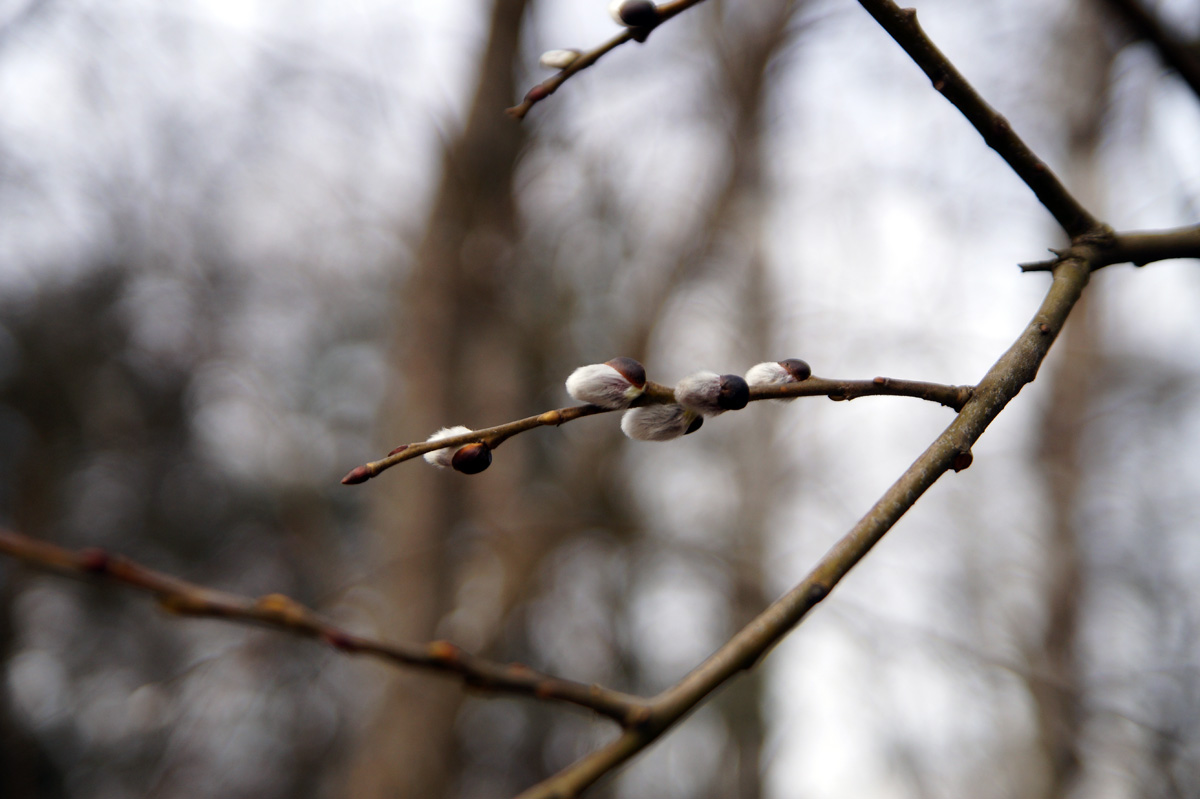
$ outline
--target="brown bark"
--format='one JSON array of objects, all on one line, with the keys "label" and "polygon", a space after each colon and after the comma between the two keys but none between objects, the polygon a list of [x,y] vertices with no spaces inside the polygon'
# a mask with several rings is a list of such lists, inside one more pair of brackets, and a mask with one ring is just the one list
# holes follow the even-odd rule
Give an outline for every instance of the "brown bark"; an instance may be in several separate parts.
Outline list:
[{"label": "brown bark", "polygon": [[[479,69],[480,81],[464,128],[446,151],[440,188],[410,277],[399,286],[394,302],[398,324],[393,349],[393,385],[385,402],[381,430],[384,447],[423,437],[446,425],[483,426],[483,419],[516,417],[515,358],[507,346],[509,323],[504,296],[516,231],[511,183],[523,131],[498,111],[510,103],[525,0],[497,0],[492,11],[488,44]],[[471,524],[485,524],[476,515],[482,507],[500,518],[514,514],[511,500],[522,477],[518,441],[496,455],[504,464],[474,478],[421,466],[374,488],[372,520],[378,563],[378,589],[387,604],[377,622],[380,633],[393,640],[428,641],[446,632],[438,627],[453,607],[456,568],[448,554],[449,544]],[[447,795],[454,775],[454,723],[463,690],[457,685],[418,674],[390,676],[385,696],[363,738],[345,795],[357,797],[434,797]]]}]

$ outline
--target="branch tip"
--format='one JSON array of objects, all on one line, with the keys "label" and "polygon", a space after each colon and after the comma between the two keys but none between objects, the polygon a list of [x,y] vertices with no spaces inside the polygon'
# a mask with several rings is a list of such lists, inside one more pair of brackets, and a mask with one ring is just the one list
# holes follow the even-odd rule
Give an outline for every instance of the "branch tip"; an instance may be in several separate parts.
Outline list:
[{"label": "branch tip", "polygon": [[[360,484],[372,478],[374,475],[369,465],[361,465],[349,471],[341,480],[342,485],[351,485]],[[392,451],[389,455],[395,454],[399,451],[405,449],[407,445]]]}]

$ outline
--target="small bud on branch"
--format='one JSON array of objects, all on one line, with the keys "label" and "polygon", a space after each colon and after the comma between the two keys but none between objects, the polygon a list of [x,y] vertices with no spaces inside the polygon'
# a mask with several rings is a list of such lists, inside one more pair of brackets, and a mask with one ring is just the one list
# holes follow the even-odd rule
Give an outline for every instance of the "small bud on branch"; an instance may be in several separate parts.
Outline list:
[{"label": "small bud on branch", "polygon": [[611,410],[617,410],[627,408],[644,393],[646,382],[646,373],[641,363],[629,357],[618,357],[602,364],[591,364],[577,368],[567,379],[566,388],[571,397],[579,401],[593,404]]},{"label": "small bud on branch", "polygon": [[565,49],[556,49],[548,51],[542,54],[539,59],[539,64],[545,68],[561,70],[566,69],[580,57],[581,53],[578,49],[567,48]]},{"label": "small bud on branch", "polygon": [[624,414],[621,421],[621,427],[626,436],[632,439],[644,441],[668,441],[697,431],[703,423],[703,416],[678,404],[665,405],[649,405],[631,409]]},{"label": "small bud on branch", "polygon": [[612,0],[609,5],[609,13],[616,22],[624,26],[633,28],[653,26],[661,20],[655,3],[650,0]]},{"label": "small bud on branch", "polygon": [[720,375],[707,371],[700,371],[686,377],[679,381],[675,388],[675,397],[680,404],[695,412],[710,416],[716,416],[728,410],[740,410],[749,403],[749,386],[744,379],[736,375]]}]

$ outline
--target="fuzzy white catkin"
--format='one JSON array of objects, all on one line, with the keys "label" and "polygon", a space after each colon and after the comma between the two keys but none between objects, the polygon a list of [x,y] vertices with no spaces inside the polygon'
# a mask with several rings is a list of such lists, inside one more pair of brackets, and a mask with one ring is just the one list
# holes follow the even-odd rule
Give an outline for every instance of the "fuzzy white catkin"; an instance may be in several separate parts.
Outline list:
[{"label": "fuzzy white catkin", "polygon": [[[456,448],[443,448],[423,454],[424,459],[429,463],[440,468],[451,468],[451,464]],[[441,429],[430,436],[426,441],[431,442],[473,432],[470,428],[460,425]]]},{"label": "fuzzy white catkin", "polygon": [[581,53],[577,50],[573,49],[555,49],[543,53],[539,59],[539,64],[545,68],[562,70],[567,68],[578,59]]},{"label": "fuzzy white catkin", "polygon": [[[757,364],[747,371],[745,377],[747,384],[752,387],[763,387],[787,384],[797,382],[794,376],[778,362],[766,362]],[[771,400],[778,403],[788,403],[794,401],[797,397],[785,397]]]},{"label": "fuzzy white catkin", "polygon": [[581,402],[589,403],[613,410],[626,408],[643,393],[642,389],[636,387],[615,368],[607,364],[592,364],[579,367],[566,379],[566,388],[571,397]]},{"label": "fuzzy white catkin", "polygon": [[763,362],[752,367],[745,373],[745,379],[750,387],[779,385],[795,381],[791,374],[778,362]]},{"label": "fuzzy white catkin", "polygon": [[632,439],[646,441],[668,441],[684,435],[697,418],[697,414],[677,404],[643,406],[629,410],[622,416],[621,427],[626,436]]},{"label": "fuzzy white catkin", "polygon": [[720,376],[710,371],[702,370],[685,377],[676,384],[674,391],[676,400],[685,407],[699,413],[712,416],[719,415],[725,411],[718,404],[718,398],[720,391]]}]

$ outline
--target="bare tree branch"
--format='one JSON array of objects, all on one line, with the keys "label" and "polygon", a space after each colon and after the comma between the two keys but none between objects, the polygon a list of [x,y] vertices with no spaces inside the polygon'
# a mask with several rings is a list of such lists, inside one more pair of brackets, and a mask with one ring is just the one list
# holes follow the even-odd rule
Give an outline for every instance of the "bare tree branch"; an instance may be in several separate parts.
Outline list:
[{"label": "bare tree branch", "polygon": [[507,114],[517,120],[522,120],[533,106],[550,96],[564,83],[573,76],[593,65],[604,55],[629,41],[644,42],[654,28],[685,10],[704,0],[674,0],[657,6],[658,20],[652,25],[626,29],[620,34],[594,49],[582,53],[568,66],[558,73],[533,87],[528,91],[521,103],[505,110]]},{"label": "bare tree branch", "polygon": [[[952,386],[928,382],[879,377],[869,380],[838,380],[810,377],[802,382],[776,386],[755,387],[750,390],[750,401],[792,398],[806,396],[826,396],[835,401],[849,400],[867,396],[908,396],[938,403],[959,411],[970,397],[972,389],[968,386]],[[547,411],[538,415],[433,441],[418,442],[399,446],[382,459],[364,464],[350,471],[340,482],[348,485],[362,483],[398,464],[437,450],[481,442],[493,450],[510,437],[539,427],[556,426],[588,416],[615,411],[595,405],[582,405]],[[647,381],[644,395],[631,406],[676,403],[674,391],[671,387]]]},{"label": "bare tree branch", "polygon": [[1106,230],[1068,191],[1044,162],[1040,160],[1012,129],[1008,121],[986,102],[928,37],[918,23],[915,9],[902,9],[890,0],[860,0],[860,4],[910,56],[930,78],[935,89],[946,97],[960,111],[982,136],[985,142],[1005,160],[1021,180],[1025,182],[1072,240],[1084,234],[1097,235]]},{"label": "bare tree branch", "polygon": [[[1160,231],[1133,232],[1116,234],[1096,248],[1087,245],[1088,250],[1095,250],[1095,256],[1090,262],[1094,270],[1116,264],[1131,263],[1139,267],[1158,261],[1176,259],[1200,259],[1200,225]],[[1077,255],[1077,250],[1073,247],[1061,250],[1051,250],[1058,257],[1042,261],[1020,264],[1021,269],[1026,272],[1041,271],[1050,271],[1063,260]]]},{"label": "bare tree branch", "polygon": [[650,701],[645,722],[627,728],[617,739],[520,795],[517,799],[564,799],[574,797],[605,774],[644,749],[730,679],[754,666],[813,609],[945,472],[966,467],[971,447],[1019,390],[1034,379],[1041,364],[1088,281],[1092,266],[1086,254],[1066,260],[1056,267],[1052,285],[1039,310],[1015,342],[984,377],[956,419],[909,468],[852,530],[839,540],[802,582],[764,611],[686,677]]},{"label": "bare tree branch", "polygon": [[371,656],[398,666],[417,668],[459,677],[470,688],[498,693],[522,695],[577,705],[624,724],[633,723],[645,713],[640,698],[604,688],[545,675],[520,664],[502,664],[469,654],[448,641],[436,641],[426,644],[391,644],[354,634],[325,620],[290,597],[279,594],[250,598],[206,588],[140,565],[128,559],[96,548],[75,551],[0,528],[0,552],[35,567],[78,577],[95,576],[114,583],[123,584],[154,595],[164,609],[178,615],[215,618],[238,622],[261,625],[307,638],[314,638],[341,652]]}]

